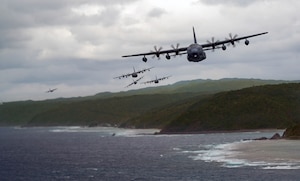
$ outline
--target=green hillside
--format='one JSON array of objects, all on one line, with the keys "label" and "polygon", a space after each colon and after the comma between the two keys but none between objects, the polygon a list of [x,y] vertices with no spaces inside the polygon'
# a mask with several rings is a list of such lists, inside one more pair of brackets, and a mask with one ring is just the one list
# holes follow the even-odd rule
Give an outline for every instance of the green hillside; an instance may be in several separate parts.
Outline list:
[{"label": "green hillside", "polygon": [[32,119],[35,115],[39,114],[48,110],[59,106],[63,104],[65,104],[64,103],[58,100],[51,100],[47,101],[26,101],[14,102],[4,103],[0,105],[0,126],[18,126],[25,125],[32,120]]},{"label": "green hillside", "polygon": [[191,106],[200,100],[204,99],[210,96],[211,95],[197,95],[199,96],[195,96],[179,101],[169,104],[158,107],[156,107],[142,114],[127,120],[123,122],[120,126],[123,127],[147,128],[162,128],[169,124],[171,121],[177,118],[186,111]]},{"label": "green hillside", "polygon": [[56,126],[79,125],[85,126],[92,125],[109,125],[125,127],[162,128],[175,120],[180,116],[184,115],[185,111],[190,111],[193,106],[197,105],[200,100],[207,99],[208,96],[212,96],[214,93],[231,90],[235,90],[247,87],[252,87],[256,85],[277,84],[288,81],[248,79],[222,79],[220,80],[196,80],[179,82],[172,85],[148,88],[115,93],[106,92],[97,94],[93,96],[70,98],[64,98],[40,101],[30,101],[8,102],[0,105],[0,126]]},{"label": "green hillside", "polygon": [[300,83],[292,83],[290,84],[270,85],[247,88],[240,90],[224,92],[216,94],[211,97],[199,100],[185,109],[187,110],[171,121],[162,129],[161,133],[188,132],[215,131],[254,129],[279,128],[285,128],[289,126],[300,122]]},{"label": "green hillside", "polygon": [[66,125],[83,125],[81,126],[91,125],[106,126],[104,125],[118,126],[123,122],[133,117],[143,114],[147,111],[159,106],[172,103],[181,100],[185,99],[193,95],[189,94],[154,94],[150,95],[141,95],[131,96],[117,97],[102,99],[90,100],[68,103],[63,104],[56,107],[40,113],[34,116],[26,125],[29,126],[40,126],[45,125],[49,126]]},{"label": "green hillside", "polygon": [[155,87],[151,87],[135,90],[124,91],[115,93],[111,93],[107,92],[97,94],[94,96],[85,97],[90,99],[101,98],[107,98],[114,97],[138,95],[153,94],[162,94],[185,93],[209,94],[225,91],[235,90],[249,87],[261,85],[278,84],[290,82],[291,83],[293,81],[275,80],[248,79],[228,78],[223,79],[217,80],[206,79],[206,80],[202,79],[190,80],[186,81],[182,81],[169,85]]}]

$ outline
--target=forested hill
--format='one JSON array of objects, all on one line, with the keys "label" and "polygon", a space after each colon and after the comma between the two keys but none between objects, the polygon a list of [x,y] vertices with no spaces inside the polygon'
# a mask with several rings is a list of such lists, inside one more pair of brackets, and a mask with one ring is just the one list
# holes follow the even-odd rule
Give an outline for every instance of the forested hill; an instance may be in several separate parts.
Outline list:
[{"label": "forested hill", "polygon": [[181,133],[185,132],[189,133],[193,132],[212,131],[219,131],[240,130],[253,129],[286,128],[292,125],[300,123],[300,83],[290,83],[292,84],[269,85],[247,88],[240,90],[218,93],[210,97],[196,101],[187,107],[184,112],[173,119],[161,130],[161,133]]},{"label": "forested hill", "polygon": [[[209,97],[214,97],[220,94],[213,94],[224,91],[230,91],[248,87],[270,84],[279,84],[289,81],[262,80],[252,79],[222,79],[220,80],[197,80],[180,82],[172,85],[148,88],[123,92],[113,93],[106,92],[92,96],[75,98],[46,100],[42,101],[25,101],[4,103],[0,105],[0,126],[69,126],[73,125],[84,126],[110,126],[156,128],[166,128],[165,131],[171,131],[172,125],[176,125],[178,120],[185,116],[186,111],[191,111],[198,106],[205,106],[202,101],[209,102]],[[184,131],[184,129],[175,131]]]},{"label": "forested hill", "polygon": [[201,79],[182,81],[169,85],[154,87],[149,87],[136,90],[123,91],[115,93],[107,92],[98,93],[94,96],[86,97],[91,99],[102,98],[119,97],[136,95],[155,94],[163,94],[186,93],[209,94],[225,91],[235,90],[254,86],[263,85],[299,82],[297,81],[273,80],[252,79],[230,78],[226,78],[218,80],[205,79]]}]

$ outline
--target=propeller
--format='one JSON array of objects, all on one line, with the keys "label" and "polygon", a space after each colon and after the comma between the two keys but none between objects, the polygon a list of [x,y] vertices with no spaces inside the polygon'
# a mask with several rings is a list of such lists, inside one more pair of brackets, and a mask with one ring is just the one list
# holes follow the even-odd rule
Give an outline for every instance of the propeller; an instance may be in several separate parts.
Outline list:
[{"label": "propeller", "polygon": [[154,51],[152,50],[149,52],[154,53],[155,53],[153,57],[152,58],[158,57],[156,58],[160,59],[160,52],[162,49],[162,47],[158,48],[156,47],[158,46],[154,46]]},{"label": "propeller", "polygon": [[219,47],[216,47],[216,43],[218,43],[219,41],[218,39],[216,42],[214,37],[213,37],[212,36],[211,41],[207,40],[207,43],[212,44],[212,51],[215,51],[213,50]]},{"label": "propeller", "polygon": [[[229,38],[225,38],[225,39],[231,41],[227,44],[230,45],[230,44],[234,46],[232,47],[235,47],[235,42],[234,40],[239,36],[236,34],[233,36],[232,37],[232,33],[229,33]],[[239,41],[235,41],[238,43],[239,43]]]},{"label": "propeller", "polygon": [[178,43],[175,45],[177,46],[171,45],[172,48],[175,52],[175,56],[178,55],[179,55],[179,48],[180,44]]}]

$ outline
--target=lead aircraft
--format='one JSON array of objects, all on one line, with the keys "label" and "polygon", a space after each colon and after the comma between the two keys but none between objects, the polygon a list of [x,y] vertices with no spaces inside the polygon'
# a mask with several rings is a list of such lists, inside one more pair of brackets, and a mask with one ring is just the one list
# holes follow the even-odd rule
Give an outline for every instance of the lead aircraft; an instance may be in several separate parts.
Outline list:
[{"label": "lead aircraft", "polygon": [[232,36],[231,32],[228,39],[227,37],[224,41],[215,41],[213,36],[212,41],[207,41],[207,43],[205,44],[198,44],[197,41],[195,31],[193,26],[193,29],[194,43],[187,47],[185,47],[179,48],[179,44],[178,43],[176,47],[172,45],[172,49],[166,50],[162,50],[162,47],[158,48],[154,45],[154,51],[149,52],[122,56],[122,57],[126,57],[143,56],[142,60],[147,63],[147,55],[153,55],[160,59],[160,55],[165,55],[166,59],[168,59],[168,60],[173,56],[185,54],[187,54],[187,60],[191,62],[199,62],[205,59],[206,59],[206,54],[204,51],[217,49],[222,48],[222,50],[226,50],[226,44],[235,47],[235,43],[240,41],[241,40],[245,40],[245,45],[249,45],[250,41],[247,39],[257,36],[263,35],[268,33],[269,32],[265,32],[246,36],[240,37],[236,35]]}]

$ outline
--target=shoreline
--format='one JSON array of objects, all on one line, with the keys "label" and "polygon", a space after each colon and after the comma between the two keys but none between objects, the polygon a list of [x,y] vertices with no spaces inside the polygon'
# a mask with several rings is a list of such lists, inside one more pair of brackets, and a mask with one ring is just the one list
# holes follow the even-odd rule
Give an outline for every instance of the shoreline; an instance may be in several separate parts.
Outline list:
[{"label": "shoreline", "polygon": [[299,155],[300,149],[300,140],[279,139],[281,140],[271,140],[243,140],[213,145],[209,145],[201,149],[197,155],[192,157],[195,160],[201,160],[207,162],[215,162],[220,163],[224,167],[230,168],[251,167],[256,167],[260,169],[264,169],[273,170],[279,169],[283,170],[300,169],[300,159]]},{"label": "shoreline", "polygon": [[255,140],[250,142],[244,142],[236,143],[233,149],[233,153],[232,157],[236,159],[246,161],[248,165],[254,165],[263,167],[266,169],[300,169],[300,159],[299,155],[300,147],[300,142],[296,140],[281,139],[275,141],[269,140],[265,140],[259,141]]},{"label": "shoreline", "polygon": [[[1,127],[6,128],[4,127],[21,128],[78,128],[91,129],[110,128],[116,129],[131,130],[157,130],[153,133],[151,134],[156,135],[178,135],[197,134],[205,134],[232,133],[237,133],[256,132],[272,132],[276,133],[279,132],[283,132],[286,130],[284,129],[278,129],[274,128],[266,129],[250,129],[232,130],[212,131],[198,131],[192,132],[194,131],[188,132],[159,132],[162,130],[158,128],[125,128],[121,127],[105,126],[97,126],[93,127],[76,125],[68,126],[61,125],[53,126],[21,126],[19,125],[15,126],[9,125],[11,126],[0,126]],[[149,135],[149,133],[146,134]]]},{"label": "shoreline", "polygon": [[275,134],[277,132],[282,132],[286,129],[279,129],[273,128],[275,129],[248,129],[234,130],[230,130],[214,131],[205,131],[189,132],[163,132],[162,133],[160,132],[156,134],[161,135],[167,134],[165,135],[176,134],[209,134],[226,133],[237,133],[254,132],[273,132],[274,130]]}]

